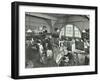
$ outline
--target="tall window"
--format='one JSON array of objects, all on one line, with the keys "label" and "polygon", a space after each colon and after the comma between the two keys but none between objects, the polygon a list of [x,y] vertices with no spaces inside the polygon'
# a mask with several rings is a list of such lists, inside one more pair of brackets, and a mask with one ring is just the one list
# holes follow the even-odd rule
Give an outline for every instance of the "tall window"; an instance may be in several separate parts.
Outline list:
[{"label": "tall window", "polygon": [[77,37],[81,38],[81,34],[79,29],[75,26],[74,27],[75,37]]},{"label": "tall window", "polygon": [[61,36],[72,37],[76,37],[81,38],[81,33],[79,29],[77,29],[79,28],[73,25],[69,24],[67,25],[61,29],[60,36],[61,38]]},{"label": "tall window", "polygon": [[64,33],[65,31],[65,36],[72,37],[73,35],[73,25],[66,25],[65,29]]}]

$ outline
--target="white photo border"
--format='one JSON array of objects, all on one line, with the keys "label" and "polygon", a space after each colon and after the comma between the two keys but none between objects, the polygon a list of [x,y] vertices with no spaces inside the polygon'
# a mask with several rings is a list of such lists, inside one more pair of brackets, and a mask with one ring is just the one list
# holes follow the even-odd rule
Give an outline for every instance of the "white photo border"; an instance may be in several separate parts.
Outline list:
[{"label": "white photo border", "polygon": [[[65,8],[48,7],[36,6],[30,6],[20,5],[19,8],[19,76],[35,75],[50,74],[68,73],[84,72],[88,72],[95,71],[95,17],[96,13],[95,15],[95,10],[85,9]],[[90,15],[90,65],[88,66],[73,66],[69,67],[71,66],[67,67],[55,67],[41,68],[37,68],[25,69],[25,12],[31,12],[46,13],[51,13],[66,14],[72,14],[76,15],[74,14],[86,15]]]}]

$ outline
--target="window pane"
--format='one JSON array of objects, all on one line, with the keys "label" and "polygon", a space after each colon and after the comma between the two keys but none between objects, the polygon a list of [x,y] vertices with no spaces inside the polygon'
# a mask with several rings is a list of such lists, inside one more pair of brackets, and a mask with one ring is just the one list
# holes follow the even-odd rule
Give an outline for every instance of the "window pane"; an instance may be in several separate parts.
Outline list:
[{"label": "window pane", "polygon": [[76,26],[74,26],[75,36],[76,37],[80,37],[81,39],[81,34],[79,30]]},{"label": "window pane", "polygon": [[73,25],[66,25],[66,36],[71,37],[73,36]]},{"label": "window pane", "polygon": [[[74,37],[77,37],[81,38],[81,33],[79,29],[77,27],[70,24],[67,25],[61,29],[60,36],[60,37],[63,36],[72,37],[76,36]],[[73,32],[75,35],[73,36]],[[73,30],[73,28],[74,28],[74,29]]]}]

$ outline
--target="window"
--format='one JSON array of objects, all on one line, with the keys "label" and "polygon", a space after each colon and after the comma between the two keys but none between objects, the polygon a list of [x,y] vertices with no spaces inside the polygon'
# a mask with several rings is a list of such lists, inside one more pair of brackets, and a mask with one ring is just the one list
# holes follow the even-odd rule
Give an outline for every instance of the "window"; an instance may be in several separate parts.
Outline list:
[{"label": "window", "polygon": [[65,31],[63,32],[65,32],[65,36],[72,37],[73,35],[73,25],[68,25],[65,27]]},{"label": "window", "polygon": [[61,29],[60,36],[61,38],[61,36],[72,37],[76,37],[81,38],[81,33],[77,26],[76,26],[69,24],[67,25]]},{"label": "window", "polygon": [[77,37],[81,38],[81,34],[79,30],[75,25],[74,27],[75,37]]}]

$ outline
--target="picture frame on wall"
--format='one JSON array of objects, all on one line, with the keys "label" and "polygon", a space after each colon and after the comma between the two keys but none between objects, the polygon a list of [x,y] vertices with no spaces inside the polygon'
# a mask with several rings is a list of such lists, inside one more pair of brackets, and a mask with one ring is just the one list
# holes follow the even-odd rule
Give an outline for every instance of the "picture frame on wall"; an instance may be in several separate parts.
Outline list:
[{"label": "picture frame on wall", "polygon": [[97,74],[97,48],[97,7],[95,6],[72,5],[43,3],[23,2],[18,2],[16,1],[11,3],[11,21],[12,25],[11,30],[12,28],[11,39],[12,50],[11,57],[11,78],[16,79],[35,78],[50,77],[69,76],[76,75],[80,75]]}]

